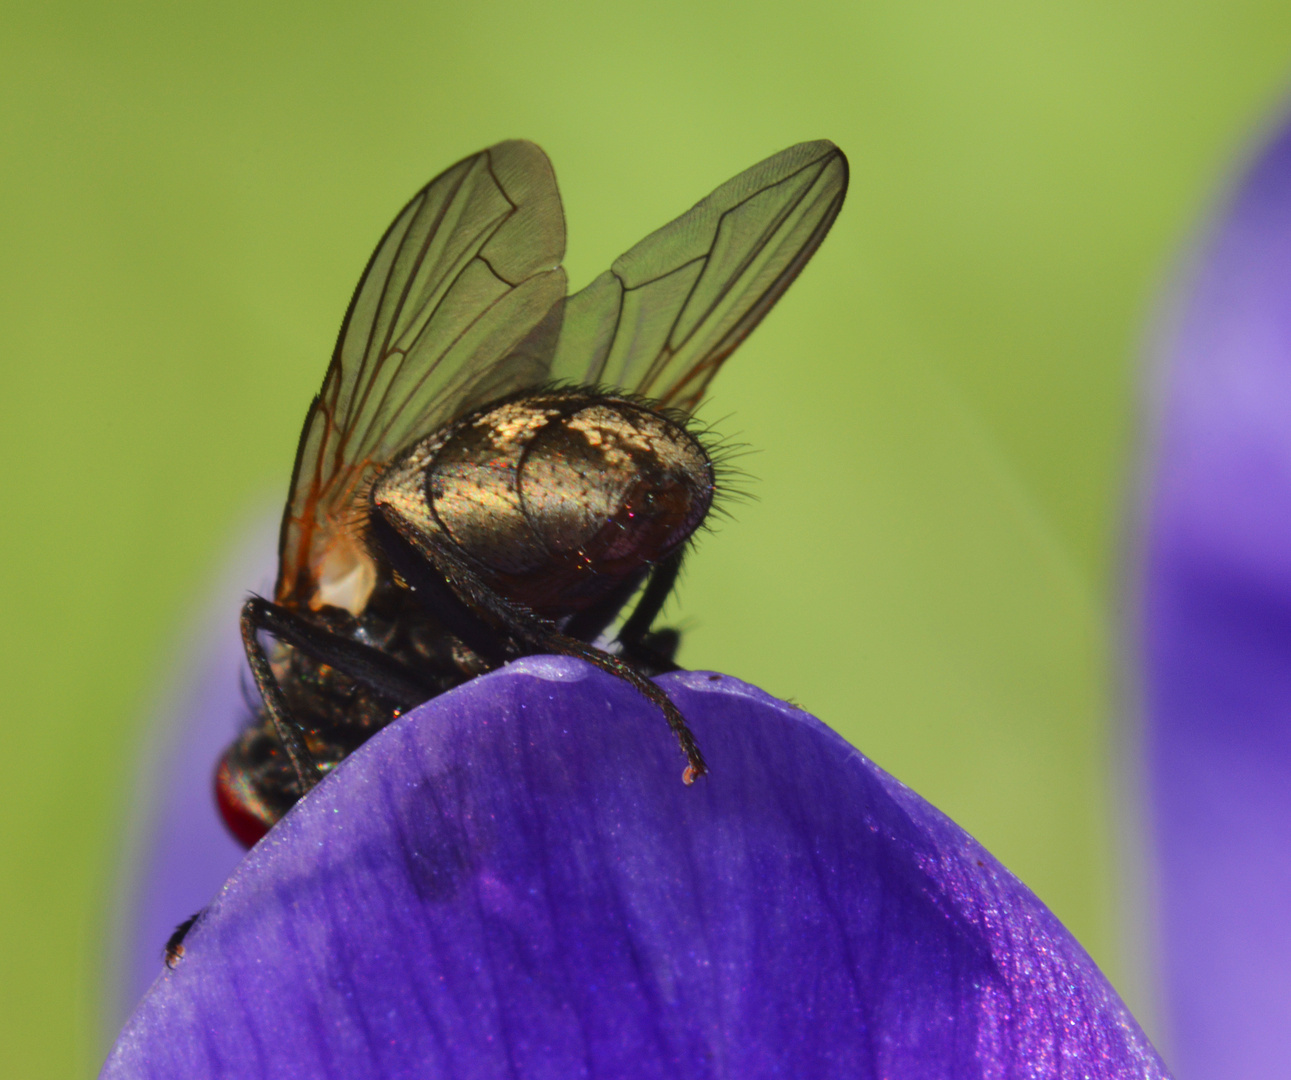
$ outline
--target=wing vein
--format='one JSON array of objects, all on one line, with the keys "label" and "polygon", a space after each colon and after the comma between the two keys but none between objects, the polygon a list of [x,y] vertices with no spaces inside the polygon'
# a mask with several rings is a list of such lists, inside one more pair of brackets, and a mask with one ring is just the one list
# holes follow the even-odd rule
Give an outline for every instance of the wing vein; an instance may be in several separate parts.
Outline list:
[{"label": "wing vein", "polygon": [[[437,237],[452,205],[465,184],[471,170],[466,168],[453,186],[451,195],[445,198],[426,233],[389,316],[382,341],[374,359],[372,375],[362,383],[362,395],[350,415],[368,417],[361,431],[355,426],[346,429],[361,436],[364,443],[371,437],[373,422],[384,406],[391,386],[397,381],[406,353],[390,346],[408,297],[415,283],[427,252]],[[409,217],[408,224],[391,261],[390,270],[382,284],[381,298],[374,319],[373,331],[385,310],[385,301],[390,283],[397,269],[408,236],[418,224],[428,189],[423,189],[421,206]],[[368,408],[371,393],[377,382],[381,370],[389,358],[400,353],[401,359],[383,388],[375,409]],[[371,352],[371,335],[355,378],[356,384],[363,378]]]}]

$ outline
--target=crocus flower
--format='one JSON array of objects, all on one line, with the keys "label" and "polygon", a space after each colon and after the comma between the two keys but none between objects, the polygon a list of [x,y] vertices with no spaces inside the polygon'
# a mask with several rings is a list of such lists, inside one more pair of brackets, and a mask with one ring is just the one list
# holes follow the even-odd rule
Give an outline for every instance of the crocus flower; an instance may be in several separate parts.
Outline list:
[{"label": "crocus flower", "polygon": [[[681,783],[682,759],[655,709],[627,685],[577,660],[535,656],[478,679],[413,711],[366,743],[250,851],[190,932],[174,970],[163,969],[153,941],[155,979],[110,1055],[104,1078],[477,1077],[988,1077],[1155,1078],[1167,1075],[1156,1053],[1092,961],[1046,908],[966,833],[808,714],[727,676],[682,672],[662,680],[702,742],[713,773],[689,788]],[[224,706],[236,710],[236,678]]]},{"label": "crocus flower", "polygon": [[1260,1080],[1285,1077],[1291,1067],[1291,127],[1282,127],[1250,166],[1200,251],[1153,386],[1157,428],[1144,567],[1146,746],[1158,849],[1165,1032],[1172,1063],[1183,1080]]}]

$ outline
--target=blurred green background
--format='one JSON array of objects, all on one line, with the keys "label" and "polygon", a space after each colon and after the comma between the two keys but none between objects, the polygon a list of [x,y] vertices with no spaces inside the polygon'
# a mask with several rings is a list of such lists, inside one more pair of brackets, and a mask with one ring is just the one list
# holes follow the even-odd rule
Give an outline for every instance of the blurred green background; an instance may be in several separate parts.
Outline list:
[{"label": "blurred green background", "polygon": [[517,134],[540,141],[555,162],[569,219],[571,283],[581,286],[618,253],[745,166],[799,139],[831,137],[851,155],[849,204],[815,262],[718,380],[707,416],[758,453],[743,460],[757,497],[701,544],[673,611],[689,628],[684,661],[731,672],[801,702],[979,836],[1056,911],[1136,1004],[1133,936],[1119,930],[1116,798],[1125,513],[1134,475],[1136,362],[1163,282],[1234,159],[1279,102],[1291,68],[1291,7],[1273,0],[1089,0],[1076,6],[1015,2],[579,3],[225,4],[221,5],[9,3],[0,24],[0,327],[3,343],[3,780],[0,784],[0,1064],[14,1078],[91,1075],[106,1049],[100,1014],[112,894],[150,705],[174,635],[254,506],[283,496],[302,414],[320,380],[345,303],[372,246],[398,207],[425,179],[468,152]]}]

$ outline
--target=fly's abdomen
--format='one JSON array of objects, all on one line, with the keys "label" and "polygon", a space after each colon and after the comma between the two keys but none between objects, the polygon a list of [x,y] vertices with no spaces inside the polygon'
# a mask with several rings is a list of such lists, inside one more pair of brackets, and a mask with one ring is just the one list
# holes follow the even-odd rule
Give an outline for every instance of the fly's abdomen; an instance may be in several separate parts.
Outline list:
[{"label": "fly's abdomen", "polygon": [[544,428],[534,439],[520,473],[521,505],[531,526],[554,556],[573,554],[591,563],[598,572],[623,577],[674,552],[698,527],[710,507],[713,491],[711,463],[700,444],[682,426],[630,402],[606,400],[590,403]]},{"label": "fly's abdomen", "polygon": [[464,552],[492,588],[540,613],[554,618],[586,608],[682,546],[706,516],[713,497],[712,465],[702,446],[684,427],[636,402],[577,390],[517,398],[463,419],[444,435],[436,453],[424,463],[424,496],[430,513],[421,519]]}]

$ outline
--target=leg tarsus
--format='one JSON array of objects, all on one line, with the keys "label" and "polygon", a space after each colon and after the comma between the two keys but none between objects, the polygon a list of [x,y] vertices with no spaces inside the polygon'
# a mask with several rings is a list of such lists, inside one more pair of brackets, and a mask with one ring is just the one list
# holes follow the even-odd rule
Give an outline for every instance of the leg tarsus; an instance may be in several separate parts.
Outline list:
[{"label": "leg tarsus", "polygon": [[621,656],[652,676],[659,675],[681,670],[674,658],[680,643],[680,632],[673,628],[663,628],[649,632],[638,642],[630,643],[621,643]]},{"label": "leg tarsus", "polygon": [[709,771],[705,760],[692,732],[681,713],[660,687],[627,662],[619,658],[603,652],[588,644],[552,631],[547,631],[535,638],[535,644],[549,652],[578,657],[627,682],[662,711],[687,760],[687,766],[683,773],[683,782],[688,785]]}]

